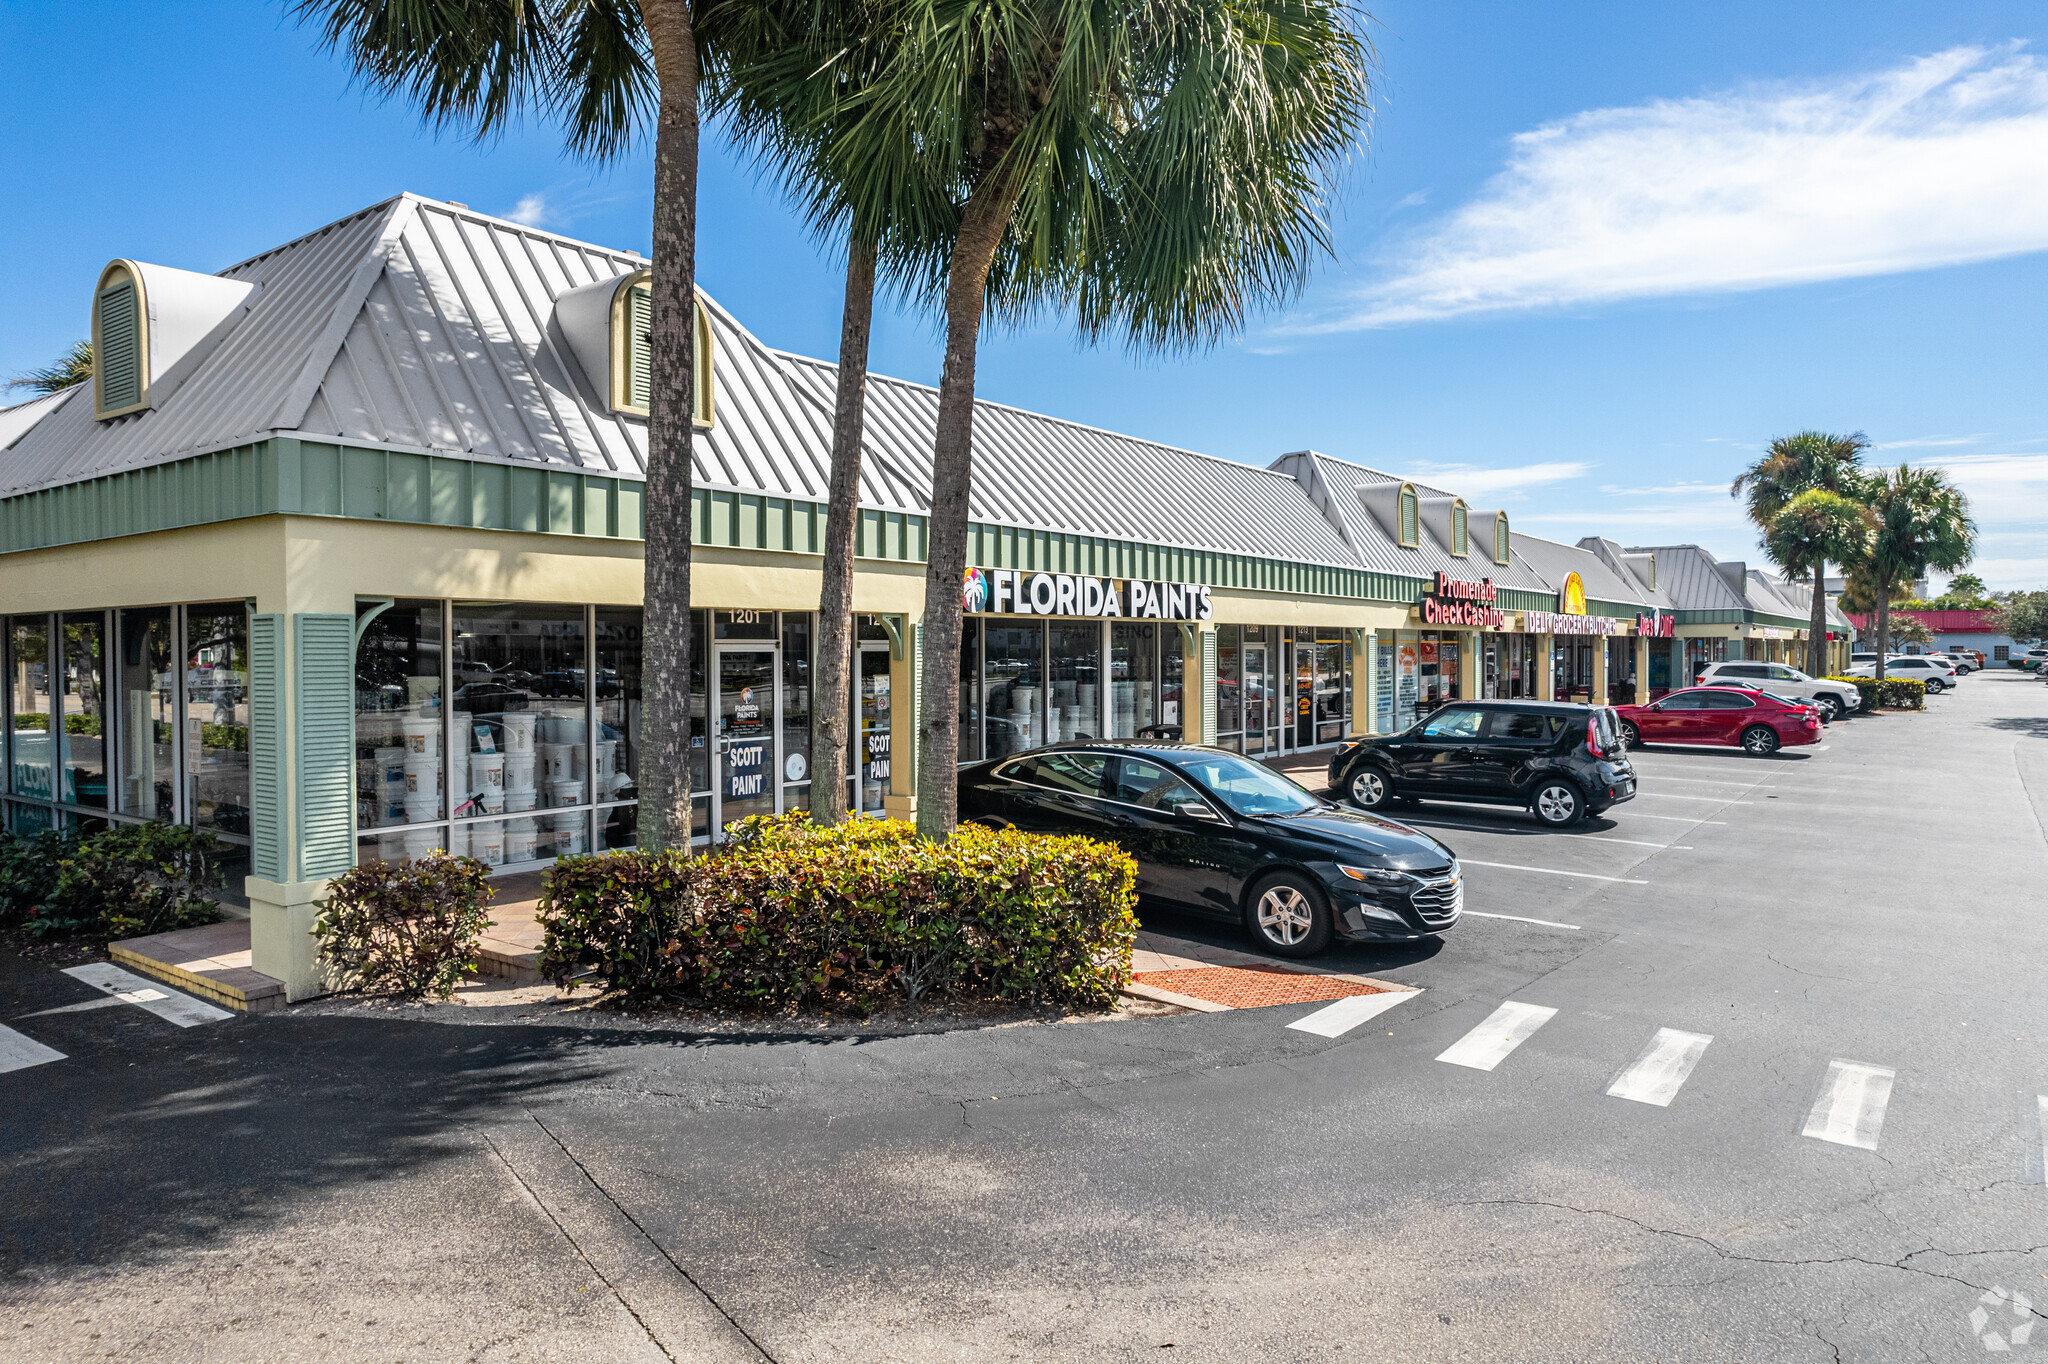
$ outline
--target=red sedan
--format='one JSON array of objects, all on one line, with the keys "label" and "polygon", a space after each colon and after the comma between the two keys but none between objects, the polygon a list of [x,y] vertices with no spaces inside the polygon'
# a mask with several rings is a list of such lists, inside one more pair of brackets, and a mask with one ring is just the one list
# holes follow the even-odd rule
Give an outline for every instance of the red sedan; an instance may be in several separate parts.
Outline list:
[{"label": "red sedan", "polygon": [[1821,736],[1821,718],[1815,706],[1751,689],[1716,686],[1680,690],[1648,704],[1615,707],[1622,737],[1629,748],[1648,743],[1700,746],[1740,746],[1754,756],[1768,756],[1784,746],[1816,744]]}]

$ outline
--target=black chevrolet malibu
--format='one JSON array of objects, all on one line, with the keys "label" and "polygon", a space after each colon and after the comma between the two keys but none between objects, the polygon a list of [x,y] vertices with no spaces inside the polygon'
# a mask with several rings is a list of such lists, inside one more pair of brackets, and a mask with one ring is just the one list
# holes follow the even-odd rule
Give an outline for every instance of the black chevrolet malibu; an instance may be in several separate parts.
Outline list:
[{"label": "black chevrolet malibu", "polygon": [[1240,922],[1263,948],[1284,956],[1305,957],[1321,951],[1333,940],[1406,940],[1444,933],[1457,922],[1462,906],[1462,876],[1454,853],[1436,838],[1389,820],[1336,806],[1259,763],[1220,749],[1166,742],[1133,741],[1059,744],[961,770],[958,815],[962,821],[1046,833],[1083,834],[1119,844],[1137,861],[1140,898]]}]

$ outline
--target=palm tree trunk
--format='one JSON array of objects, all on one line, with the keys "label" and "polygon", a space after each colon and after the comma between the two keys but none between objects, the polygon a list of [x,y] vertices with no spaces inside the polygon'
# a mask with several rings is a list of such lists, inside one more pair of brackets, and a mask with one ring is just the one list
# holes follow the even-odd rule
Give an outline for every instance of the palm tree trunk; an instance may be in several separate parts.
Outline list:
[{"label": "palm tree trunk", "polygon": [[1811,606],[1807,670],[1810,675],[1817,678],[1826,676],[1828,643],[1826,626],[1825,561],[1816,563],[1813,573],[1813,589]]},{"label": "palm tree trunk", "polygon": [[852,589],[864,420],[864,389],[869,347],[876,260],[876,243],[856,236],[850,240],[838,370],[812,706],[810,811],[814,823],[835,825],[846,808],[852,649]]},{"label": "palm tree trunk", "polygon": [[[986,175],[968,201],[950,259],[946,300],[947,338],[935,438],[920,697],[917,828],[922,838],[943,842],[957,824],[959,673],[969,495],[972,472],[972,425],[978,332],[985,304],[988,273],[1015,203],[1014,175]],[[1009,148],[1005,145],[987,150],[982,165],[998,167]]]},{"label": "palm tree trunk", "polygon": [[1884,678],[1889,635],[1889,584],[1880,582],[1877,586],[1876,620],[1877,632],[1873,678],[1878,687],[1872,699],[1872,708],[1876,710]]},{"label": "palm tree trunk", "polygon": [[640,0],[660,90],[655,150],[649,447],[644,498],[643,733],[638,756],[638,839],[643,850],[689,849],[691,833],[690,749],[692,480],[695,349],[694,241],[699,133],[697,56],[688,0]]}]

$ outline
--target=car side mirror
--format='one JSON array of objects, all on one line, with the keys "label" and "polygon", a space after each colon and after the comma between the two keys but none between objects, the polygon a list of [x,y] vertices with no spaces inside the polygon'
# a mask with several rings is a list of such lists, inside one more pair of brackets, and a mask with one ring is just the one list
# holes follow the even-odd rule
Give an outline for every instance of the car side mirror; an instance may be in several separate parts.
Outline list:
[{"label": "car side mirror", "polygon": [[1220,814],[1205,803],[1195,802],[1180,807],[1179,814],[1185,818],[1202,822],[1219,823],[1224,822]]}]

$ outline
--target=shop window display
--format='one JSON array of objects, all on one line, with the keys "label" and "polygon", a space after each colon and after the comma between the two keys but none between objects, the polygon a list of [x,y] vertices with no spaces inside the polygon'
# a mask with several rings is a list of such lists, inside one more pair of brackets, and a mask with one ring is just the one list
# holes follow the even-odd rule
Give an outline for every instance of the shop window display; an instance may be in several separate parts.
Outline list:
[{"label": "shop window display", "polygon": [[1101,734],[1100,698],[1101,625],[1091,622],[1056,622],[1049,625],[1049,669],[1052,690],[1048,701],[1045,743],[1098,738]]},{"label": "shop window display", "polygon": [[62,692],[57,705],[63,757],[63,777],[59,798],[64,803],[103,809],[108,805],[106,740],[111,727],[107,721],[104,658],[105,615],[99,612],[66,614],[62,619],[63,658],[60,673]]},{"label": "shop window display", "polygon": [[987,758],[993,759],[1039,746],[1044,740],[1044,626],[1040,623],[1017,624],[993,622],[986,624],[983,671],[983,687]]},{"label": "shop window display", "polygon": [[812,616],[808,613],[782,613],[782,670],[781,773],[784,812],[809,809],[811,718],[811,658]]},{"label": "shop window display", "polygon": [[1111,628],[1110,674],[1111,684],[1109,735],[1114,738],[1133,738],[1141,730],[1158,723],[1157,712],[1159,698],[1158,645],[1159,627],[1148,623],[1116,623]]},{"label": "shop window display", "polygon": [[984,700],[980,682],[982,621],[973,619],[963,620],[959,665],[959,763],[966,764],[981,761],[984,754],[983,716]]},{"label": "shop window display", "polygon": [[[401,601],[373,617],[364,629],[356,653],[356,755],[359,833],[432,824],[443,816],[445,790],[442,677],[443,631],[440,601]],[[437,828],[413,828],[406,832],[364,836],[359,846],[359,861],[398,860],[425,855],[445,843],[445,832]]]},{"label": "shop window display", "polygon": [[193,826],[244,839],[251,834],[249,749],[248,612],[243,603],[185,607],[185,660],[184,658],[187,813]]},{"label": "shop window display", "polygon": [[1218,746],[1242,752],[1243,739],[1242,648],[1240,627],[1223,625],[1217,629],[1217,711],[1215,724]]},{"label": "shop window display", "polygon": [[[449,850],[508,865],[556,856],[561,844],[581,845],[570,809],[590,804],[590,739],[584,611],[578,606],[457,602],[451,618],[450,662],[454,691],[448,711],[453,726],[449,788],[458,815],[505,815],[501,828],[456,826]],[[417,723],[423,727],[439,712],[437,685],[432,718],[423,706]],[[499,859],[483,855],[503,850]]]},{"label": "shop window display", "polygon": [[48,616],[13,617],[6,642],[11,706],[9,755],[10,760],[9,791],[15,795],[49,802],[55,796],[56,734],[51,722],[52,706]]},{"label": "shop window display", "polygon": [[174,765],[173,728],[176,677],[173,668],[172,612],[167,607],[119,612],[116,677],[118,811],[123,814],[168,821],[174,817]]}]

